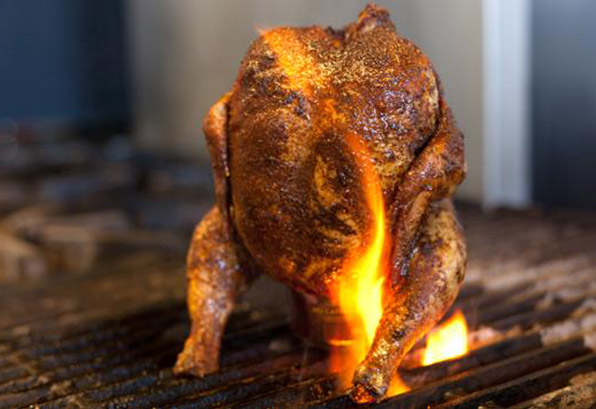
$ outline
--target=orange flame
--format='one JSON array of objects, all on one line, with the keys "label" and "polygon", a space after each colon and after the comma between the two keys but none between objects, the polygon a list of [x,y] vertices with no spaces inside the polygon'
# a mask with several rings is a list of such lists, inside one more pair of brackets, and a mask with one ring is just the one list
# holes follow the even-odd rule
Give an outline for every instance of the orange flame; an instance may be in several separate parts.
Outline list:
[{"label": "orange flame", "polygon": [[[371,344],[383,312],[382,293],[385,276],[385,270],[381,262],[384,250],[385,234],[385,214],[381,186],[372,164],[366,154],[366,148],[358,138],[353,136],[348,136],[347,139],[355,153],[360,156],[363,174],[362,186],[366,189],[365,193],[367,205],[371,212],[372,222],[368,235],[370,243],[358,254],[354,257],[349,257],[344,266],[344,278],[340,281],[339,292],[339,305],[345,317],[354,322],[353,335],[361,339],[367,348]],[[363,329],[364,333],[360,333]]]},{"label": "orange flame", "polygon": [[458,309],[449,320],[432,330],[428,335],[427,344],[424,354],[422,363],[424,366],[465,355],[468,351],[468,332],[466,320],[462,312]]},{"label": "orange flame", "polygon": [[[365,357],[372,343],[383,312],[383,286],[387,272],[386,264],[383,262],[387,245],[384,201],[381,184],[367,151],[366,147],[357,136],[347,135],[346,139],[361,166],[362,174],[362,186],[366,189],[365,194],[366,202],[372,218],[363,247],[353,255],[349,256],[343,267],[344,275],[340,281],[337,296],[337,301],[344,317],[350,328],[353,341],[347,348],[332,350],[331,369],[339,372],[340,387],[344,389],[350,385],[352,375],[356,367]],[[408,390],[406,385],[396,376],[392,383],[389,394],[394,395]]]},{"label": "orange flame", "polygon": [[409,391],[410,389],[406,383],[402,380],[400,376],[396,373],[393,377],[390,385],[388,390],[386,394],[387,397],[395,396]]}]

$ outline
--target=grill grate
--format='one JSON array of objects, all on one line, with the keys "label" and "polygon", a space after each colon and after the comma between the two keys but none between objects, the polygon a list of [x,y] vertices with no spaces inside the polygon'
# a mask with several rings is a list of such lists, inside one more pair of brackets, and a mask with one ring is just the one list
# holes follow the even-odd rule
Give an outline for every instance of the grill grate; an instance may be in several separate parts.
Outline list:
[{"label": "grill grate", "polygon": [[[133,255],[100,266],[96,272],[83,276],[72,276],[41,283],[6,287],[1,290],[3,314],[0,318],[0,408],[122,408],[281,407],[310,406],[325,408],[352,407],[350,400],[334,391],[334,376],[325,372],[324,352],[305,348],[292,335],[284,314],[274,314],[272,309],[256,311],[241,305],[231,318],[222,348],[222,371],[201,379],[171,377],[171,367],[187,331],[187,321],[184,303],[184,275],[179,256],[140,251]],[[375,405],[380,408],[433,406],[442,408],[515,407],[555,407],[569,397],[576,402],[595,402],[596,354],[593,349],[596,329],[596,268],[587,244],[596,242],[590,225],[507,212],[489,218],[471,208],[466,208],[463,214],[471,240],[469,281],[456,303],[468,319],[478,347],[462,358],[417,368],[415,356],[421,351],[415,347],[400,373],[413,390]],[[523,237],[547,231],[558,233],[541,243],[541,252],[534,252],[525,238],[516,236],[521,230]],[[566,228],[570,231],[562,242],[558,234]],[[510,251],[518,255],[500,261]]]}]

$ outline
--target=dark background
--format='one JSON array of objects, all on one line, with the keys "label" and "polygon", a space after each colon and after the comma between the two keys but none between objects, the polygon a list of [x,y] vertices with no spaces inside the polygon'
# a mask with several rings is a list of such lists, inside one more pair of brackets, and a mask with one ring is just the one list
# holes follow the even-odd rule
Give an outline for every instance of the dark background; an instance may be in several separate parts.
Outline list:
[{"label": "dark background", "polygon": [[549,206],[565,206],[596,209],[596,2],[589,0],[560,1],[556,0],[540,0],[533,3],[532,54],[532,128],[534,199]]},{"label": "dark background", "polygon": [[131,113],[129,69],[126,53],[125,2],[118,0],[84,1],[70,0],[49,1],[29,0],[1,0],[0,8],[0,117],[22,120],[48,121],[67,125],[100,126],[125,126],[129,121]]}]

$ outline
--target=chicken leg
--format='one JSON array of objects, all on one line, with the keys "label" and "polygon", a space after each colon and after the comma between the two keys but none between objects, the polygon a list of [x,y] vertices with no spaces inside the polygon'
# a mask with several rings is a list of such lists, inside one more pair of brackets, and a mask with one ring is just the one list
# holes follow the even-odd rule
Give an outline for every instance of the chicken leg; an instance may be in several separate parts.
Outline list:
[{"label": "chicken leg", "polygon": [[176,374],[192,374],[196,376],[202,376],[217,370],[221,340],[227,320],[232,310],[237,297],[250,281],[249,269],[241,268],[237,248],[229,238],[227,224],[218,207],[213,207],[199,224],[194,233],[187,259],[187,297],[189,312],[192,322],[190,334],[182,351],[179,355],[174,370]]},{"label": "chicken leg", "polygon": [[446,199],[430,205],[422,222],[409,265],[408,277],[395,291],[387,303],[373,343],[365,359],[356,370],[353,381],[352,395],[357,402],[372,402],[384,396],[394,374],[403,358],[413,345],[437,323],[455,299],[464,276],[466,257],[465,241],[450,200]]}]

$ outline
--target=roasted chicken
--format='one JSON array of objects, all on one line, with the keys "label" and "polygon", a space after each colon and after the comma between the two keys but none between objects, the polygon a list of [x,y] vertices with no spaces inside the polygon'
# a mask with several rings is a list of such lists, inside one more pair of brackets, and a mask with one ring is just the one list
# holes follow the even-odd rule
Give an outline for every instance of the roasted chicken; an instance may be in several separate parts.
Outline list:
[{"label": "roasted chicken", "polygon": [[[193,326],[174,371],[201,376],[217,370],[221,337],[235,300],[257,275],[266,274],[309,296],[333,302],[333,286],[342,277],[344,260],[358,248],[372,220],[363,182],[364,161],[369,161],[380,182],[391,249],[386,259],[388,274],[384,312],[370,350],[353,375],[352,397],[359,402],[374,401],[384,396],[392,377],[406,352],[441,318],[455,298],[464,275],[467,248],[449,197],[465,175],[463,137],[444,98],[438,76],[428,58],[409,41],[397,35],[387,10],[368,4],[355,22],[340,30],[319,27],[271,29],[261,33],[244,57],[234,87],[208,110],[204,126],[215,178],[216,204],[197,226],[188,255],[188,306]],[[367,152],[353,152],[354,138]]]}]

